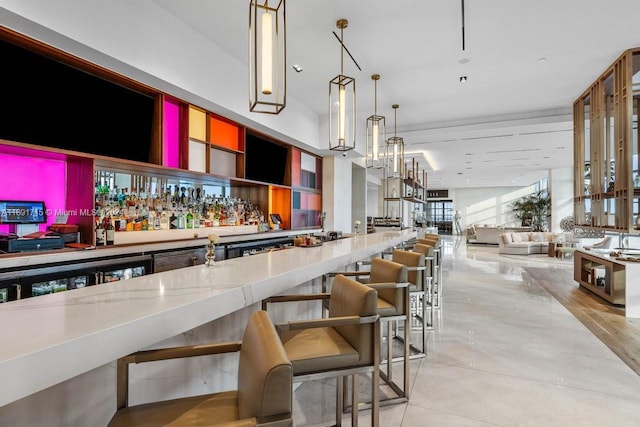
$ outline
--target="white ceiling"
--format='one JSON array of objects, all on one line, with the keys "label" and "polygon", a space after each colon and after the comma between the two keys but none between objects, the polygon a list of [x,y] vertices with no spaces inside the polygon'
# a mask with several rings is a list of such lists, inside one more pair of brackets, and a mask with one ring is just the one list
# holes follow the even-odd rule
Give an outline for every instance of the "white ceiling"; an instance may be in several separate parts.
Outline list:
[{"label": "white ceiling", "polygon": [[[400,103],[397,122],[398,136],[404,136],[407,152],[419,152],[421,165],[427,160],[429,188],[454,187],[527,185],[546,175],[549,168],[571,167],[572,163],[572,138],[571,107],[573,102],[624,49],[640,46],[640,0],[613,0],[606,2],[591,0],[465,0],[465,50],[462,49],[462,24],[461,1],[447,0],[287,0],[287,52],[289,65],[298,64],[305,70],[299,73],[288,71],[288,93],[320,115],[326,115],[328,81],[340,71],[340,48],[334,34],[337,18],[347,18],[350,24],[344,33],[344,42],[362,69],[345,59],[345,74],[355,77],[358,96],[358,115],[363,127],[366,118],[373,113],[373,73],[382,75],[378,85],[378,113],[387,116],[387,136],[394,132],[391,104]],[[247,39],[248,1],[228,0],[154,1],[244,63],[247,59]],[[465,84],[459,82],[459,76],[469,76]]]},{"label": "white ceiling", "polygon": [[[378,85],[378,113],[387,116],[387,136],[393,133],[393,115],[391,104],[399,104],[397,127],[398,135],[404,137],[407,151],[418,156],[421,167],[427,167],[429,188],[527,185],[546,175],[549,168],[572,167],[572,103],[625,49],[640,46],[640,0],[536,0],[465,0],[465,24],[466,46],[462,49],[461,0],[287,0],[287,52],[289,65],[298,64],[305,70],[298,74],[289,67],[287,96],[318,114],[322,123],[327,111],[328,81],[340,72],[340,48],[334,34],[337,19],[346,18],[350,23],[344,34],[344,42],[361,67],[362,72],[346,59],[344,73],[355,78],[358,97],[358,127],[364,130],[366,118],[373,114],[373,73],[382,75]],[[143,4],[154,4],[184,23],[242,63],[247,64],[249,0],[145,0]],[[163,26],[161,22],[153,22],[135,2],[127,6],[127,16],[110,13],[110,8],[124,7],[125,0],[116,1],[112,6],[98,2],[64,0],[59,6],[102,16],[112,30],[118,26]],[[47,1],[31,7],[20,1],[0,0],[15,10],[28,11],[30,15],[55,14],[55,10],[44,11]],[[459,76],[468,76],[468,82],[460,84]]]}]

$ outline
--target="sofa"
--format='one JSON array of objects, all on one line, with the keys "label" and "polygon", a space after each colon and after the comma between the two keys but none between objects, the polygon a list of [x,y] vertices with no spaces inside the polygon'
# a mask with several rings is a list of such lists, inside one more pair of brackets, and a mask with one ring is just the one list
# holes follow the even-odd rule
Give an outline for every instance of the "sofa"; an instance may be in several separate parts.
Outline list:
[{"label": "sofa", "polygon": [[511,232],[530,231],[530,227],[514,227],[492,226],[487,225],[483,226],[477,225],[473,225],[467,228],[467,242],[474,244],[488,244],[499,245],[502,234]]},{"label": "sofa", "polygon": [[509,232],[501,234],[498,246],[498,253],[503,254],[525,255],[547,253],[549,243],[557,241],[558,236],[556,234],[549,232]]}]

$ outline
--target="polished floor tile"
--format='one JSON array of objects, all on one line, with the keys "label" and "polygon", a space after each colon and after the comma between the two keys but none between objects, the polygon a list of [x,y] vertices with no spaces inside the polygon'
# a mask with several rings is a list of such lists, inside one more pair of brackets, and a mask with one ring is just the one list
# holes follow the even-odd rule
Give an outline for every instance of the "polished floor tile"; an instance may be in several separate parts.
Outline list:
[{"label": "polished floor tile", "polygon": [[[524,267],[537,267],[552,271],[572,269],[572,261],[538,256],[498,256],[496,246],[467,246],[462,238],[444,236],[444,287],[442,308],[436,311],[435,328],[429,335],[427,357],[411,361],[411,397],[409,403],[381,407],[380,425],[384,427],[465,426],[640,426],[640,378],[545,290]],[[296,426],[326,426],[334,423],[335,381],[302,383],[294,393],[294,420]],[[359,412],[360,425],[369,425],[370,411]],[[369,395],[368,379],[361,379],[362,399]],[[343,425],[350,425],[350,414],[344,414]],[[401,371],[401,365],[397,362],[393,369]]]}]

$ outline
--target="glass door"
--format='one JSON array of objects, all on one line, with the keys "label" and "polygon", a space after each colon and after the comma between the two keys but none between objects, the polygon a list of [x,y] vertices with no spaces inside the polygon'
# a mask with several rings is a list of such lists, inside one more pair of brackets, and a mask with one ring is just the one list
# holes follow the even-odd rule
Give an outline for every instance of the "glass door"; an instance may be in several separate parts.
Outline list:
[{"label": "glass door", "polygon": [[453,205],[452,200],[442,200],[438,201],[428,201],[425,214],[428,227],[437,227],[439,234],[451,234],[453,227]]}]

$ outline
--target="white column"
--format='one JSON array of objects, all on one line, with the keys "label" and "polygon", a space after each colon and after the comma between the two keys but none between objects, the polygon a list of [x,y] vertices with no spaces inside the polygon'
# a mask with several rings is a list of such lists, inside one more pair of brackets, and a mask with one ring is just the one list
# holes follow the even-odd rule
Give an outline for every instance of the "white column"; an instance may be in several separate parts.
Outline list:
[{"label": "white column", "polygon": [[351,161],[347,158],[332,156],[323,157],[323,211],[327,213],[325,225],[325,230],[334,230],[350,232],[352,226],[351,221],[352,204],[351,200],[352,176]]},{"label": "white column", "polygon": [[549,179],[548,183],[551,196],[551,221],[549,225],[549,230],[553,232],[561,232],[560,225],[560,220],[565,217],[569,216],[573,216],[573,168],[561,168],[559,169],[553,169],[549,170]]}]

